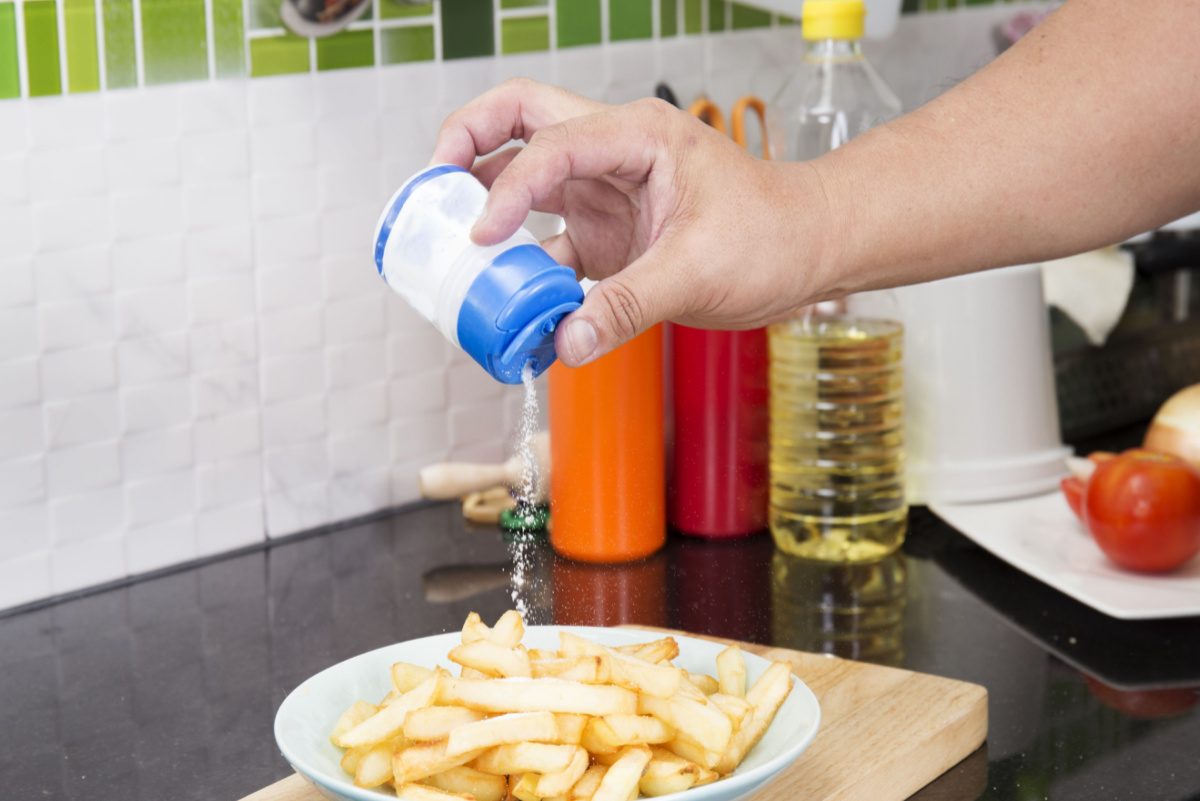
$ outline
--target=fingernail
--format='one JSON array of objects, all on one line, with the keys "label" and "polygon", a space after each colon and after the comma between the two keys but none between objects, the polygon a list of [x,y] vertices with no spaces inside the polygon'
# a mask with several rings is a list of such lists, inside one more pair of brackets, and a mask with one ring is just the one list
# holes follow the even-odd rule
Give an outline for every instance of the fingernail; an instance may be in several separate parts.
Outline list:
[{"label": "fingernail", "polygon": [[581,318],[573,318],[566,323],[565,333],[565,343],[571,360],[578,366],[588,361],[596,349],[598,340],[597,333],[593,325],[588,320]]},{"label": "fingernail", "polygon": [[486,231],[486,222],[488,214],[487,206],[485,205],[484,209],[473,225],[470,234],[471,240],[477,244],[481,243],[480,235]]}]

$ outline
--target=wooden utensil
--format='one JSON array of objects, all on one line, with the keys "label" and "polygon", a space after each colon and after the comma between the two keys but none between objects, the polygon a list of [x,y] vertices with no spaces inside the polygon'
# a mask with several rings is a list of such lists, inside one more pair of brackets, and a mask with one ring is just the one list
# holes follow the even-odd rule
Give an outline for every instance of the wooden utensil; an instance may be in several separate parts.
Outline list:
[{"label": "wooden utensil", "polygon": [[[516,486],[520,484],[524,463],[518,454],[500,464],[458,463],[441,463],[428,466],[419,471],[419,488],[423,497],[438,500],[453,499],[498,485]],[[548,432],[540,432],[534,438],[533,447],[537,465],[540,487],[548,487],[551,466]],[[535,499],[539,502],[544,499],[544,494]]]},{"label": "wooden utensil", "polygon": [[[815,693],[821,705],[822,725],[812,746],[774,781],[750,797],[755,801],[902,801],[977,750],[987,734],[987,692],[982,686],[915,672],[869,664],[823,655],[742,643],[741,648],[771,660],[786,661]],[[322,801],[323,796],[301,776],[293,775],[242,799],[246,801]],[[646,629],[664,633],[681,633],[660,629]]]}]

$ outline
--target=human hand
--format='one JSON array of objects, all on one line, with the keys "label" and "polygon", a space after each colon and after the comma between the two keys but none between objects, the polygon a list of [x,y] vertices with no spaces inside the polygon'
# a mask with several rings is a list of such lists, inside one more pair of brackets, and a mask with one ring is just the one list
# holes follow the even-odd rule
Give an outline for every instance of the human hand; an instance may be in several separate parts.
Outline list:
[{"label": "human hand", "polygon": [[547,85],[520,79],[501,84],[448,117],[439,134],[433,160],[467,167],[516,138],[528,142],[527,147],[503,150],[474,165],[474,172],[490,190],[488,202],[472,233],[481,246],[503,241],[520,226],[531,209],[563,216],[566,231],[542,244],[556,260],[601,283],[590,291],[581,309],[570,316],[555,335],[558,355],[570,367],[587,363],[664,319],[707,328],[754,328],[784,316],[802,304],[823,298],[819,279],[822,195],[815,175],[802,164],[770,164],[756,160],[719,133],[662,101],[649,99],[620,106],[602,104]]}]

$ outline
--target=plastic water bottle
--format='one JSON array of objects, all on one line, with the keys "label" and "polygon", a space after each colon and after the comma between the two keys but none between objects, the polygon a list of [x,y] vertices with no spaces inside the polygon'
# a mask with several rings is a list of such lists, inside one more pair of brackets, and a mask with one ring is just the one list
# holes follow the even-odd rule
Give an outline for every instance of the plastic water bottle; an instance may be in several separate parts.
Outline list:
[{"label": "plastic water bottle", "polygon": [[[907,521],[903,442],[902,326],[877,309],[863,309],[862,295],[828,309],[808,309],[795,319],[773,325],[768,332],[770,391],[770,528],[779,550],[812,560],[846,563],[876,561],[895,551],[903,542]],[[805,50],[800,70],[775,98],[768,111],[768,131],[777,158],[808,161],[838,147],[855,136],[899,114],[900,103],[863,57],[861,42],[866,12],[862,0],[805,0],[802,15]]]},{"label": "plastic water bottle", "polygon": [[861,40],[864,32],[865,6],[862,0],[805,0],[802,12],[804,51],[799,68],[767,107],[769,138],[775,159],[809,160],[837,148],[853,137],[900,114],[901,103],[863,55]]},{"label": "plastic water bottle", "polygon": [[450,341],[461,348],[497,380],[510,384],[522,383],[522,371],[528,365],[536,377],[555,361],[554,332],[561,318],[580,307],[584,295],[572,269],[557,264],[524,227],[500,244],[482,247],[471,242],[470,230],[483,211],[488,192],[470,172],[453,165],[433,165],[410,178],[387,203],[375,229],[374,252],[377,269],[386,282]]}]

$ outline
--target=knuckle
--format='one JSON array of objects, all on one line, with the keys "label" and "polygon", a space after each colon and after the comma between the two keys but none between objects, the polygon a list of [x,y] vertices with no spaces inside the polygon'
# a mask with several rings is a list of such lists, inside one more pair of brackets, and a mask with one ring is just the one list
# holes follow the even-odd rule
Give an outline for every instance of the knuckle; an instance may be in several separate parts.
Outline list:
[{"label": "knuckle", "polygon": [[620,276],[613,276],[602,285],[603,289],[600,295],[600,299],[604,305],[604,310],[612,328],[613,333],[623,340],[631,338],[640,331],[644,320],[644,313],[636,294],[621,280]]},{"label": "knuckle", "polygon": [[498,89],[505,92],[524,93],[533,89],[537,84],[537,82],[525,76],[510,77],[504,81],[499,85]]},{"label": "knuckle", "polygon": [[645,97],[635,101],[635,105],[648,114],[663,114],[675,110],[668,102],[656,97]]}]

